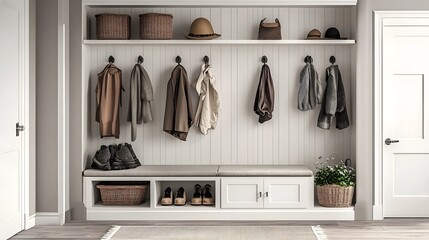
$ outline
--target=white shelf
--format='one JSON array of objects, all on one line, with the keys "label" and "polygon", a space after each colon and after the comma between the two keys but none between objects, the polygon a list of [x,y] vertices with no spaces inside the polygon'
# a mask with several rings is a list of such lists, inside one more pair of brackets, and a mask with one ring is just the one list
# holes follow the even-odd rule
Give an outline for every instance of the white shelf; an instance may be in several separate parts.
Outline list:
[{"label": "white shelf", "polygon": [[356,40],[83,40],[83,44],[92,46],[105,45],[354,45]]},{"label": "white shelf", "polygon": [[357,4],[357,0],[268,0],[264,1],[256,0],[211,0],[207,1],[191,0],[147,0],[143,1],[139,0],[124,0],[120,1],[114,0],[83,0],[82,3],[85,6],[95,6],[99,7],[114,6],[158,6],[181,7],[191,6],[198,7],[209,7],[214,6],[219,7],[242,6],[252,6],[256,7],[261,6],[321,6],[353,6]]},{"label": "white shelf", "polygon": [[214,206],[216,205],[208,206],[200,205],[194,206],[188,203],[186,205],[182,206],[173,206],[175,205],[169,206],[157,205],[155,209],[157,210],[161,210],[178,211],[198,211],[215,210],[219,210]]}]

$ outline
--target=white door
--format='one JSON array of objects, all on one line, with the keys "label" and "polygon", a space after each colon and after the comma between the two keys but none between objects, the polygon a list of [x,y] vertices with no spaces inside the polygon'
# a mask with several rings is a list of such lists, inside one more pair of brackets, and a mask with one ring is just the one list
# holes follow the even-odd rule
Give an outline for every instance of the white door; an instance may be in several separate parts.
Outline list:
[{"label": "white door", "polygon": [[[389,20],[383,28],[383,139],[386,139],[383,151],[383,217],[429,217],[429,18],[399,18]],[[392,142],[388,142],[389,137]]]},{"label": "white door", "polygon": [[23,215],[21,171],[22,166],[21,149],[21,137],[16,136],[16,125],[22,118],[21,109],[21,88],[24,77],[24,33],[24,0],[0,0],[0,29],[2,33],[0,39],[0,107],[1,111],[0,120],[0,189],[1,193],[0,202],[0,239],[7,239],[23,229]]},{"label": "white door", "polygon": [[221,183],[221,208],[263,208],[263,179],[249,178],[243,178],[222,178]]},{"label": "white door", "polygon": [[264,208],[307,208],[309,196],[308,195],[308,178],[264,178]]}]

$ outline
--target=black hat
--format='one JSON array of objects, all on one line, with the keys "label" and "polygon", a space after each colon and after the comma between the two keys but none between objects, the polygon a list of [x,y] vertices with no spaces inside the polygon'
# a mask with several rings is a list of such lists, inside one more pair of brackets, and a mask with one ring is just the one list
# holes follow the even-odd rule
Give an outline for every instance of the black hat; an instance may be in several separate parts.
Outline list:
[{"label": "black hat", "polygon": [[348,39],[346,38],[341,38],[340,33],[338,29],[334,27],[330,27],[332,28],[327,29],[325,33],[325,38],[332,39]]}]

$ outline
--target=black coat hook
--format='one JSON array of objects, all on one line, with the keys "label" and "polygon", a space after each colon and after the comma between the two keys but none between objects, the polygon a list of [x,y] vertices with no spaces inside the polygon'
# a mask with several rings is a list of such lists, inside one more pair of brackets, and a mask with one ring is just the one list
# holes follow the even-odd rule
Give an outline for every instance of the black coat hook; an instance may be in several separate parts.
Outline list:
[{"label": "black coat hook", "polygon": [[142,56],[140,55],[138,58],[138,63],[141,64],[145,61],[144,60]]},{"label": "black coat hook", "polygon": [[115,62],[115,58],[113,56],[109,56],[108,61],[110,63],[114,63]]},{"label": "black coat hook", "polygon": [[182,60],[180,56],[177,56],[175,60],[177,64],[180,64]]},{"label": "black coat hook", "polygon": [[335,56],[331,56],[329,60],[331,64],[333,64],[337,61],[336,60]]},{"label": "black coat hook", "polygon": [[313,60],[311,56],[307,55],[304,60],[305,63],[311,63],[309,64],[313,63]]},{"label": "black coat hook", "polygon": [[204,56],[203,60],[206,65],[210,64],[209,63],[209,58],[206,54],[206,56]]},{"label": "black coat hook", "polygon": [[268,60],[266,56],[263,56],[262,59],[261,59],[265,66],[265,64],[266,64]]}]

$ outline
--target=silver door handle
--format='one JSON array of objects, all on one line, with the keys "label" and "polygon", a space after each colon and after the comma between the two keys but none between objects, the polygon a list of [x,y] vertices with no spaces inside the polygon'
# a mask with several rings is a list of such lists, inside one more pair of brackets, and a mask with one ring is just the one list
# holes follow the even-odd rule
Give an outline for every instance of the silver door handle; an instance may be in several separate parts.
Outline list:
[{"label": "silver door handle", "polygon": [[16,124],[16,136],[19,136],[20,132],[24,131],[25,129],[25,128],[23,125],[19,125],[18,121]]},{"label": "silver door handle", "polygon": [[399,140],[393,140],[389,138],[385,139],[385,144],[387,145],[391,145],[393,143],[399,143]]}]

